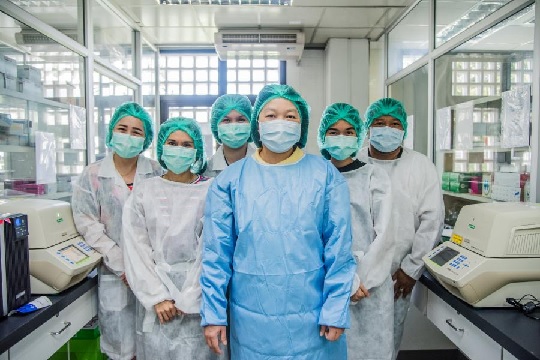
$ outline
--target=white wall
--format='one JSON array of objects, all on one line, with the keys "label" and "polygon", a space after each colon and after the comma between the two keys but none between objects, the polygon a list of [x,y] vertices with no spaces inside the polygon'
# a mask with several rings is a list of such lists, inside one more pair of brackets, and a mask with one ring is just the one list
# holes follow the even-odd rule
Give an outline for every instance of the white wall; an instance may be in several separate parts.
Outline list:
[{"label": "white wall", "polygon": [[301,61],[297,65],[296,61],[288,61],[286,74],[287,80],[287,84],[295,88],[305,99],[311,107],[311,115],[306,152],[314,154],[320,154],[317,144],[317,131],[322,113],[326,106],[325,97],[325,50],[304,50]]},{"label": "white wall", "polygon": [[[370,42],[369,70],[369,103],[371,103],[383,97],[384,97],[384,49],[383,45],[384,43],[381,39],[379,42]],[[362,114],[364,114],[366,109],[360,109]]]}]

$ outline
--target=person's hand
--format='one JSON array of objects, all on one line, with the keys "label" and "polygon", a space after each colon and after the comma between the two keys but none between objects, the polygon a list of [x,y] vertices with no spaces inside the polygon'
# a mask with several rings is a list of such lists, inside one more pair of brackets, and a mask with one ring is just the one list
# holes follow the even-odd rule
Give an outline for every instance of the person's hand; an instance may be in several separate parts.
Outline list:
[{"label": "person's hand", "polygon": [[394,281],[394,297],[396,301],[400,296],[404,298],[410,294],[416,282],[416,280],[407,275],[400,267],[392,276],[392,280]]},{"label": "person's hand", "polygon": [[369,292],[362,283],[360,286],[356,292],[356,293],[351,296],[351,301],[356,302],[357,302],[366,297],[368,297],[370,296]]},{"label": "person's hand", "polygon": [[204,328],[204,334],[207,344],[212,351],[217,354],[221,354],[223,353],[219,346],[219,342],[223,343],[224,346],[227,346],[227,335],[226,337],[227,331],[226,326],[216,325],[209,325]]},{"label": "person's hand", "polygon": [[330,326],[322,325],[320,327],[320,336],[325,336],[328,341],[334,341],[338,340],[341,335],[343,334],[344,330],[345,329]]},{"label": "person's hand", "polygon": [[171,320],[179,313],[181,313],[176,308],[173,301],[169,300],[165,300],[153,306],[161,324],[165,323]]},{"label": "person's hand", "polygon": [[120,278],[125,285],[129,288],[130,287],[125,273],[124,272],[121,276],[120,274]]}]

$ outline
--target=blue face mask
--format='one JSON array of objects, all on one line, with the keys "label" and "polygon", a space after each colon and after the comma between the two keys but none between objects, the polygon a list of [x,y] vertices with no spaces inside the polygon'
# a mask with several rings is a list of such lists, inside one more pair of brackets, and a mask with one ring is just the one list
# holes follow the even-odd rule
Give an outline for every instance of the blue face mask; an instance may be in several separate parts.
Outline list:
[{"label": "blue face mask", "polygon": [[357,152],[359,147],[358,142],[358,136],[349,136],[339,135],[337,136],[326,136],[323,147],[323,149],[327,150],[331,157],[337,160],[344,160],[350,157],[353,153]]},{"label": "blue face mask", "polygon": [[261,141],[266,148],[275,153],[284,153],[289,150],[299,141],[301,133],[301,127],[300,123],[281,119],[273,120],[258,123]]},{"label": "blue face mask", "polygon": [[163,152],[161,158],[165,164],[168,170],[169,170],[176,174],[180,174],[186,171],[194,164],[196,157],[196,149],[179,146],[163,145]]},{"label": "blue face mask", "polygon": [[123,133],[113,132],[111,140],[111,147],[114,152],[119,156],[127,159],[132,158],[140,154],[143,150],[145,138],[143,137],[132,136],[128,134]]},{"label": "blue face mask", "polygon": [[218,125],[218,135],[221,141],[227,146],[233,149],[239,148],[245,144],[250,137],[251,125],[247,123],[238,123],[222,124]]},{"label": "blue face mask", "polygon": [[395,150],[402,144],[404,135],[404,131],[402,130],[385,126],[386,127],[370,127],[370,144],[377,150],[384,153],[388,153]]}]

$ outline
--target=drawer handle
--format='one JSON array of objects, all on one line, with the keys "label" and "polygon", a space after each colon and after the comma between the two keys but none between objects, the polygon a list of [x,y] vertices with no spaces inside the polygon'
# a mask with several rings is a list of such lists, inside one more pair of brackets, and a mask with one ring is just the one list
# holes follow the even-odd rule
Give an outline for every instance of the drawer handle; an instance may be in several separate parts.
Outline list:
[{"label": "drawer handle", "polygon": [[71,326],[71,322],[62,322],[64,323],[64,327],[60,330],[55,332],[50,332],[51,335],[56,336],[54,335],[59,335],[63,332],[69,327]]},{"label": "drawer handle", "polygon": [[452,319],[446,319],[446,321],[445,322],[454,330],[458,332],[464,332],[464,329],[462,328],[458,328],[452,323]]}]

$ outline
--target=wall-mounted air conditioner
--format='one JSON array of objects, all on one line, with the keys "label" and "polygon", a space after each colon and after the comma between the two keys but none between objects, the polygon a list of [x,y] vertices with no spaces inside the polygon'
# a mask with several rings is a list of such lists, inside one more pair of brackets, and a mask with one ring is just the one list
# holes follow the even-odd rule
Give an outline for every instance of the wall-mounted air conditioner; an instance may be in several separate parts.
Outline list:
[{"label": "wall-mounted air conditioner", "polygon": [[221,30],[215,33],[215,48],[221,60],[241,58],[261,58],[285,60],[292,59],[299,61],[303,52],[305,40],[305,36],[303,32],[296,30]]}]

